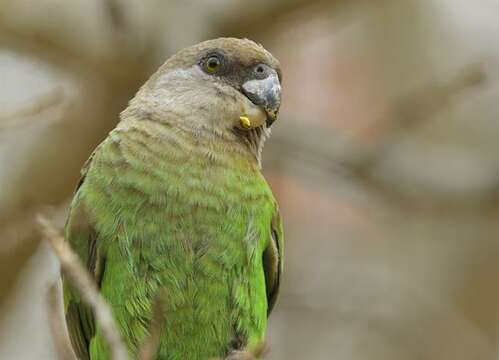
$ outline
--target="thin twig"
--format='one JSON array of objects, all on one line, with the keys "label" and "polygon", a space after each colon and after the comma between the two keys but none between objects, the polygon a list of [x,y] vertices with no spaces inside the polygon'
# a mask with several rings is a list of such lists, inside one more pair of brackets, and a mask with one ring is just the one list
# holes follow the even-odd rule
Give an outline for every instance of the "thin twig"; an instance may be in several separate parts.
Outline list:
[{"label": "thin twig", "polygon": [[98,324],[102,330],[103,335],[107,342],[112,360],[128,360],[128,354],[123,342],[119,331],[113,318],[112,312],[109,306],[100,294],[96,285],[81,263],[78,257],[71,249],[59,232],[48,219],[40,215],[36,218],[43,233],[59,260],[61,265],[61,269],[64,274],[69,277],[72,283],[79,291],[85,303],[90,306]]},{"label": "thin twig", "polygon": [[74,352],[67,334],[63,329],[65,329],[65,325],[62,321],[62,317],[60,313],[62,308],[61,297],[58,291],[57,283],[50,286],[47,295],[47,304],[49,319],[49,323],[50,329],[56,350],[58,360],[78,360]]},{"label": "thin twig", "polygon": [[[266,342],[262,342],[262,343],[258,345],[252,350],[248,350],[234,351],[229,354],[224,360],[253,360],[262,359],[268,352],[268,347]],[[220,358],[212,359],[213,360],[221,360]]]},{"label": "thin twig", "polygon": [[165,301],[166,297],[162,291],[159,291],[154,300],[152,316],[150,324],[149,335],[146,339],[142,345],[139,350],[138,360],[150,360],[154,359],[157,353],[160,344],[161,328],[164,318]]}]

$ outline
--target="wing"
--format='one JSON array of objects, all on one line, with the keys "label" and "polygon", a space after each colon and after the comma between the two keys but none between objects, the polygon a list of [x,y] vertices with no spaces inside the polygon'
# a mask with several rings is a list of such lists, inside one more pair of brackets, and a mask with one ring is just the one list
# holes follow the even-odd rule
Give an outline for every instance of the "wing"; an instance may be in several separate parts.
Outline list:
[{"label": "wing", "polygon": [[[65,229],[65,237],[82,262],[93,276],[99,285],[104,269],[104,257],[100,253],[98,247],[98,234],[95,229],[93,224],[92,217],[85,208],[82,200],[85,195],[83,186],[87,172],[93,156],[93,154],[83,167],[80,181],[79,181],[71,207]],[[95,334],[95,326],[93,316],[90,310],[82,301],[79,291],[73,287],[69,281],[63,276],[65,312],[69,335],[76,354],[79,359],[89,359],[89,347],[90,341]]]},{"label": "wing", "polygon": [[276,211],[272,219],[270,232],[271,236],[269,243],[263,254],[263,261],[265,276],[268,307],[268,315],[273,308],[277,298],[283,265],[283,230],[282,221],[278,209]]}]

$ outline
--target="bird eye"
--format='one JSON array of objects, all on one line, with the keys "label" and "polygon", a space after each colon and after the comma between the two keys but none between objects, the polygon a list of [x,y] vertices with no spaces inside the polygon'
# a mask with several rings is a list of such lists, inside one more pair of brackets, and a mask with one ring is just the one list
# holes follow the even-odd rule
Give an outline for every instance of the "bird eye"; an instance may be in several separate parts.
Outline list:
[{"label": "bird eye", "polygon": [[220,68],[222,64],[221,65],[221,60],[216,56],[211,56],[205,61],[204,65],[205,71],[211,74],[212,74],[218,71]]},{"label": "bird eye", "polygon": [[255,69],[253,70],[256,78],[259,79],[263,79],[268,75],[268,71],[266,66],[263,64],[259,64],[253,68]]}]

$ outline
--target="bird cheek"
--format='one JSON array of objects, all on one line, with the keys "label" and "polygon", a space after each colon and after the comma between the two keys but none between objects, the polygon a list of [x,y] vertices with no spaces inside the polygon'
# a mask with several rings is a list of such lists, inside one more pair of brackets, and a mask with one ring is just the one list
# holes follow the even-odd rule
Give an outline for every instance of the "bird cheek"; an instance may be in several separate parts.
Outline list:
[{"label": "bird cheek", "polygon": [[244,130],[248,130],[256,128],[261,126],[265,123],[267,116],[266,112],[260,107],[245,99],[241,108],[240,114],[236,122],[236,127]]}]

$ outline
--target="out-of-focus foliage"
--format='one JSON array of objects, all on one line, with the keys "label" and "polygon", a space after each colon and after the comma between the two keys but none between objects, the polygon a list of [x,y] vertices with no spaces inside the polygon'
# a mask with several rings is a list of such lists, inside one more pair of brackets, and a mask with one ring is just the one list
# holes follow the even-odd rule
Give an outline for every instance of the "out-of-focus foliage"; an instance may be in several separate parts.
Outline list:
[{"label": "out-of-focus foliage", "polygon": [[0,274],[0,359],[50,359],[53,355],[45,302],[48,285],[57,279],[57,264],[35,230],[33,214],[50,211],[60,226],[81,166],[96,145],[118,121],[118,114],[143,81],[173,52],[192,43],[218,36],[239,36],[259,40],[281,60],[284,76],[283,111],[264,152],[264,169],[278,197],[286,229],[286,258],[282,296],[271,318],[269,359],[437,359],[441,360],[496,359],[499,322],[499,240],[498,201],[499,177],[498,64],[499,6],[495,0],[330,1],[278,0],[271,1],[213,0],[207,1],[127,0],[0,0]]}]

